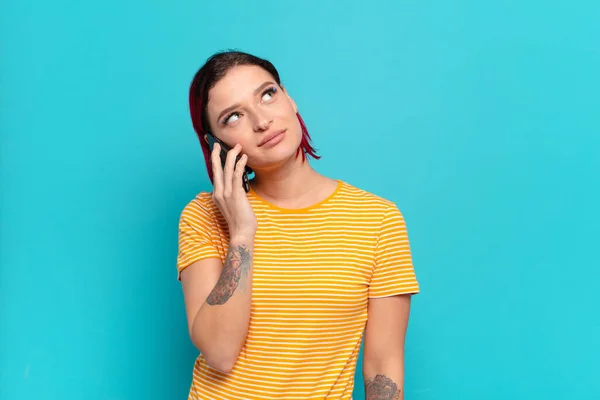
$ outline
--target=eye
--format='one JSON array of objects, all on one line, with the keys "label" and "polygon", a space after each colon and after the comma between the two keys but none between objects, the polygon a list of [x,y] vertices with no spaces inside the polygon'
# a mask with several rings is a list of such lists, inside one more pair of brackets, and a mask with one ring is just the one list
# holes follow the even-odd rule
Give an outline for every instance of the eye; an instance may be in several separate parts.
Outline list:
[{"label": "eye", "polygon": [[229,114],[228,115],[226,118],[224,118],[222,123],[225,125],[229,124],[230,122],[234,122],[238,119],[239,119],[240,114],[237,112],[233,112]]},{"label": "eye", "polygon": [[275,87],[270,87],[263,93],[262,100],[266,102],[270,101],[274,96],[277,90]]}]

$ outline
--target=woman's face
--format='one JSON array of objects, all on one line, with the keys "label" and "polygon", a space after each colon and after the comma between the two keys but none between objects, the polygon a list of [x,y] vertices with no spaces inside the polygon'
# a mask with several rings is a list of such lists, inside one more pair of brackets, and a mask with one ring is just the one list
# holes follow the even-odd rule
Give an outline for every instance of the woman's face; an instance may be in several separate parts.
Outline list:
[{"label": "woman's face", "polygon": [[284,162],[295,155],[302,138],[301,126],[296,115],[297,109],[295,103],[265,69],[251,65],[235,66],[208,92],[207,116],[213,134],[232,148],[238,143],[242,146],[242,152],[248,156],[248,165],[256,170],[268,168]]}]

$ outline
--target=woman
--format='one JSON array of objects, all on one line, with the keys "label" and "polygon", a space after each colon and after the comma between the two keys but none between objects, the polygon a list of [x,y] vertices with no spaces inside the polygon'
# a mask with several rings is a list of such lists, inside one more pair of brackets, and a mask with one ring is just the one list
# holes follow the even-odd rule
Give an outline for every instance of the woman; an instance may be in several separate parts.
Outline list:
[{"label": "woman", "polygon": [[[418,292],[404,219],[395,204],[339,180],[330,179],[316,172],[308,161],[308,157],[318,158],[310,144],[310,138],[294,102],[281,84],[278,72],[270,62],[242,52],[224,52],[212,56],[194,77],[190,90],[190,107],[193,126],[199,137],[214,190],[210,193],[202,192],[186,206],[180,217],[178,271],[182,284],[191,340],[201,353],[195,363],[189,399],[351,399],[357,359],[364,331],[363,372],[367,399],[403,399],[404,359],[404,340],[409,315],[410,295]],[[210,152],[207,135],[212,135],[231,148],[222,167],[219,143]],[[246,165],[255,173],[247,193],[243,187],[242,178]]]}]

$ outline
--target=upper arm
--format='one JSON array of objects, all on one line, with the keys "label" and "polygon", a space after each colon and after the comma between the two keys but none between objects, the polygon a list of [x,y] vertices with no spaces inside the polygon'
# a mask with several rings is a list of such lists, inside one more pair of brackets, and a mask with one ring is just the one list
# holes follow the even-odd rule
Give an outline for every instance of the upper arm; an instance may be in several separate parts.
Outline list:
[{"label": "upper arm", "polygon": [[365,361],[369,361],[385,363],[387,358],[402,358],[404,353],[404,345],[410,310],[411,295],[398,295],[381,298],[373,298],[369,299],[368,308],[368,316],[365,333],[364,352]]},{"label": "upper arm", "polygon": [[413,266],[411,251],[405,219],[395,205],[388,208],[383,216],[376,243],[373,272],[369,285],[368,317],[365,334],[364,355],[366,363],[374,362],[378,363],[403,356],[404,344],[410,309],[411,295],[419,292],[419,286]]},{"label": "upper arm", "polygon": [[369,298],[380,298],[402,294],[419,293],[419,286],[414,269],[409,238],[405,221],[403,216],[397,207],[393,206],[388,208],[383,216],[379,230],[375,247],[373,272],[369,284]]},{"label": "upper arm", "polygon": [[221,273],[222,267],[222,263],[220,258],[207,258],[195,262],[183,270],[180,275],[184,298],[185,308],[190,336],[191,336],[195,317],[208,296],[215,286]]},{"label": "upper arm", "polygon": [[178,278],[182,283],[188,326],[191,336],[195,316],[216,284],[222,270],[221,249],[213,242],[213,236],[218,229],[209,206],[200,200],[196,198],[186,206],[181,214],[179,222],[179,232],[177,266]]}]

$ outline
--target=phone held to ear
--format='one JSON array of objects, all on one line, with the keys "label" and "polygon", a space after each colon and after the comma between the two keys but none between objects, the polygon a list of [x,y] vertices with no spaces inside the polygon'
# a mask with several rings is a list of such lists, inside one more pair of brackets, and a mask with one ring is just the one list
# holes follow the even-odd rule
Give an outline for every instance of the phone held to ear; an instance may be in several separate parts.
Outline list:
[{"label": "phone held to ear", "polygon": [[[207,133],[207,140],[211,153],[212,153],[215,143],[218,142],[221,147],[220,152],[220,157],[223,170],[226,163],[227,155],[231,148],[223,142],[217,138],[211,133]],[[246,165],[242,177],[242,186],[246,193],[250,190],[249,180],[248,175],[253,171]],[[236,163],[241,159],[241,155],[236,156]]]}]

